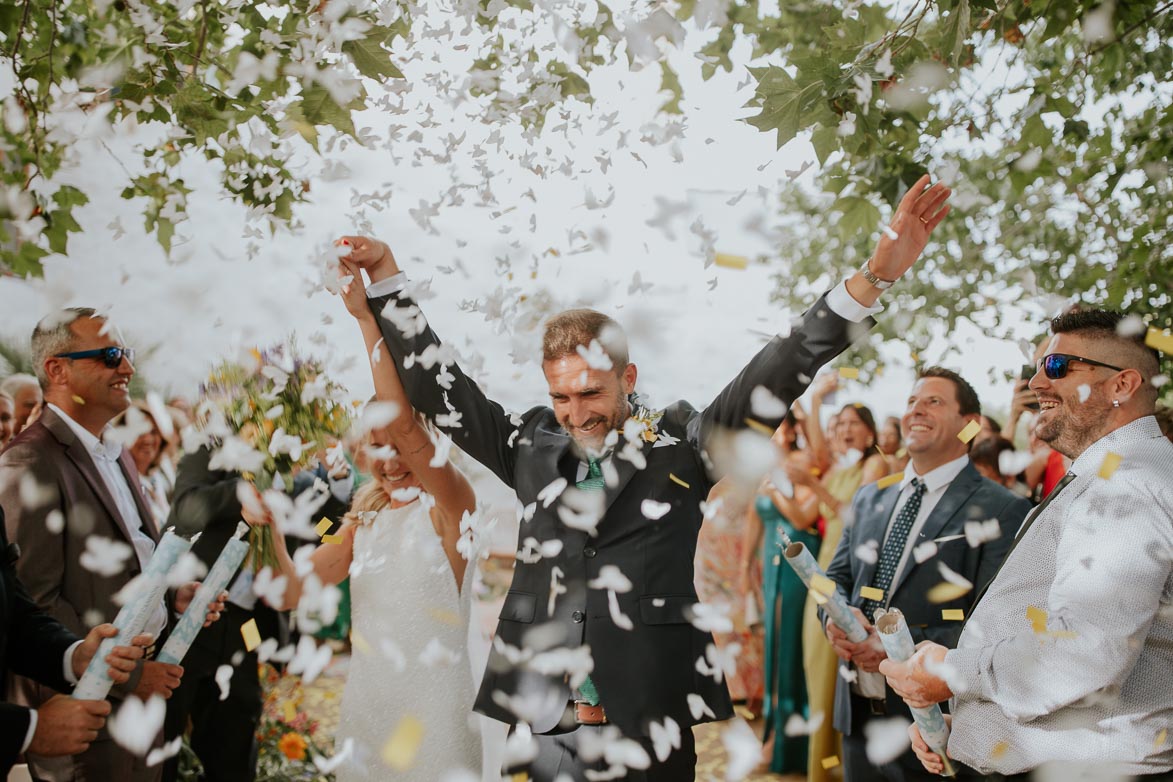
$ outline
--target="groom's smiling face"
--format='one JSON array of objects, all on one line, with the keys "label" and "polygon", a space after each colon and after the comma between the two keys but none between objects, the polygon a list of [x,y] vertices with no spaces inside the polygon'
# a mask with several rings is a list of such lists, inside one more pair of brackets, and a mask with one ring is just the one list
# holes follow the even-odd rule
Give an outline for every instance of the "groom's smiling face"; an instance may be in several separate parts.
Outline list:
[{"label": "groom's smiling face", "polygon": [[543,363],[543,370],[547,380],[553,409],[560,425],[583,451],[589,453],[601,452],[608,433],[621,427],[629,415],[627,396],[634,390],[637,373],[635,364],[627,364],[621,372],[592,368],[582,355],[571,354]]}]

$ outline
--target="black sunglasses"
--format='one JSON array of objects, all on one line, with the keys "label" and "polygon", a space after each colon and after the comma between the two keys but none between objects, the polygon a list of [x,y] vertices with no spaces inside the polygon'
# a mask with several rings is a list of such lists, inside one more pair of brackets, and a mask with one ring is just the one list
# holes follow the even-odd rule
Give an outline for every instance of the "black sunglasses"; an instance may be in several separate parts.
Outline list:
[{"label": "black sunglasses", "polygon": [[74,352],[55,354],[55,357],[73,359],[93,358],[102,360],[105,366],[112,369],[119,367],[124,357],[133,365],[135,353],[134,349],[115,346]]},{"label": "black sunglasses", "polygon": [[1095,366],[1107,368],[1117,371],[1124,371],[1124,368],[1119,367],[1102,362],[1074,355],[1058,353],[1053,353],[1044,357],[1041,362],[1042,369],[1046,377],[1053,380],[1063,378],[1067,373],[1070,362],[1076,361]]}]

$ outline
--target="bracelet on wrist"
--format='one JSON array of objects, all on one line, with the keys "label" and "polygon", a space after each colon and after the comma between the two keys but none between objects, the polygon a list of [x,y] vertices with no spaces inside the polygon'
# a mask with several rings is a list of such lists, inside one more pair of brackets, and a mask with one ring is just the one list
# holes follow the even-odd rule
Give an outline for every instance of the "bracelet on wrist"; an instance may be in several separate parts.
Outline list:
[{"label": "bracelet on wrist", "polygon": [[885,290],[891,287],[897,280],[885,280],[880,278],[873,273],[870,268],[870,264],[871,258],[869,257],[860,268],[859,272],[870,285],[880,290]]}]

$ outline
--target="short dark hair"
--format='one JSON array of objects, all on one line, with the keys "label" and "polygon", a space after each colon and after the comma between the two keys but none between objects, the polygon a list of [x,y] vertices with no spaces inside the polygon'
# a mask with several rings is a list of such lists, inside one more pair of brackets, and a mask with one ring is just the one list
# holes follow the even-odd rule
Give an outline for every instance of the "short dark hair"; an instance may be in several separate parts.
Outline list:
[{"label": "short dark hair", "polygon": [[542,342],[542,363],[556,360],[577,353],[579,346],[588,347],[593,340],[597,340],[610,358],[616,373],[621,373],[629,362],[627,339],[622,327],[613,319],[602,313],[586,308],[578,308],[564,311],[550,318],[545,325]]},{"label": "short dark hair", "polygon": [[974,415],[981,416],[981,406],[977,393],[971,385],[955,371],[940,366],[929,366],[921,369],[916,376],[918,380],[926,378],[939,378],[948,380],[954,385],[961,415],[965,416]]},{"label": "short dark hair", "polygon": [[1118,311],[1094,308],[1082,309],[1073,309],[1060,314],[1051,320],[1050,326],[1052,334],[1070,334],[1097,341],[1110,342],[1116,351],[1116,363],[1121,363],[1140,372],[1146,389],[1146,394],[1154,403],[1158,394],[1157,388],[1152,384],[1152,378],[1160,372],[1160,356],[1157,350],[1145,345],[1145,331],[1143,327],[1134,334],[1121,332],[1121,324],[1125,321],[1126,315]]},{"label": "short dark hair", "polygon": [[1002,474],[1000,466],[1000,457],[1003,452],[1014,452],[1015,448],[1012,442],[1001,436],[984,438],[974,443],[970,451],[970,460],[975,466],[984,465],[991,469],[996,474]]}]

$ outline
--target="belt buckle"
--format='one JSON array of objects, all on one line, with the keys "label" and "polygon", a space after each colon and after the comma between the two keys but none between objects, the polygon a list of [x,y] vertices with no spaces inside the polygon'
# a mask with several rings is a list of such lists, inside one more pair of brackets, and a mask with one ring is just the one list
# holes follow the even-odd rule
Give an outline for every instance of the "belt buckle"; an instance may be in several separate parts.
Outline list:
[{"label": "belt buckle", "polygon": [[592,705],[587,701],[579,699],[573,700],[575,722],[580,725],[601,725],[607,723],[605,711],[601,705]]}]

